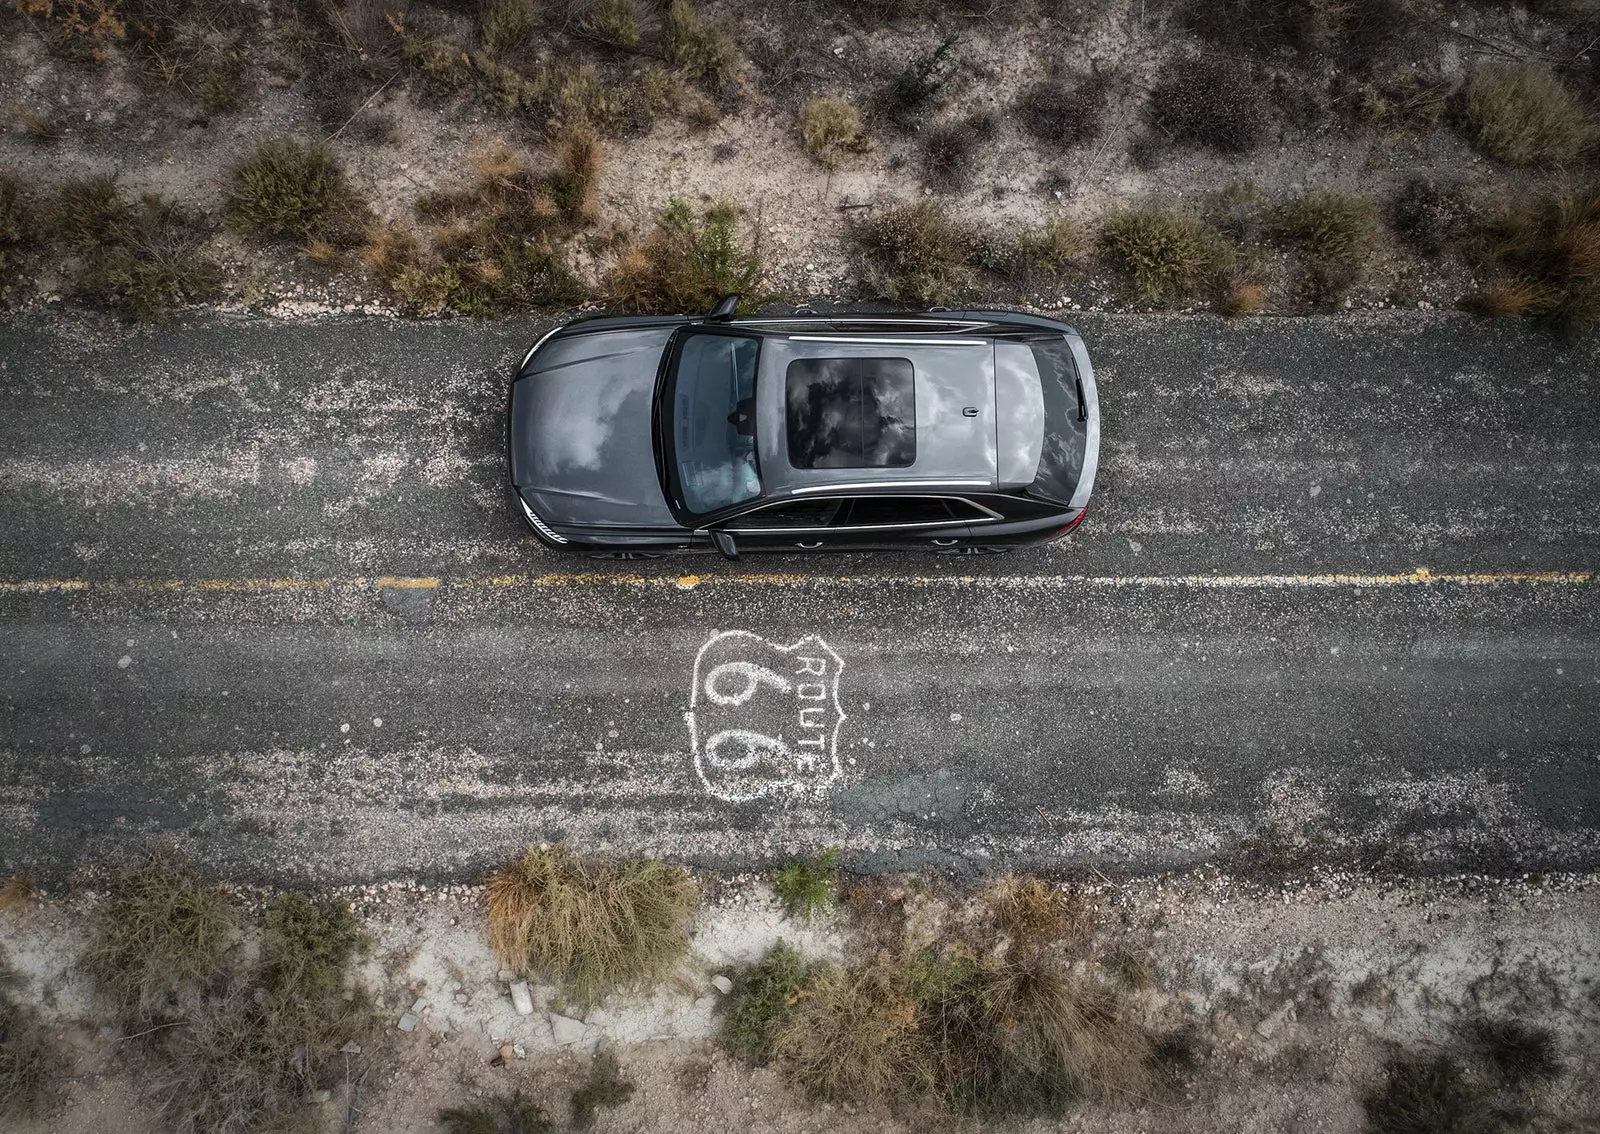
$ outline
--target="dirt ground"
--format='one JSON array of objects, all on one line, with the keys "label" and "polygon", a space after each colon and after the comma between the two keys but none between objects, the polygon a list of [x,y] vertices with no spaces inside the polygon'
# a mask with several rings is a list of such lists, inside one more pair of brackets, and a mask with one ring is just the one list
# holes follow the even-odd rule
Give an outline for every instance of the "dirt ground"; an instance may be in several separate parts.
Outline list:
[{"label": "dirt ground", "polygon": [[[1438,175],[1492,194],[1554,183],[1561,175],[1508,169],[1477,156],[1448,125],[1362,124],[1340,114],[1339,67],[1281,52],[1253,65],[1281,103],[1270,142],[1251,154],[1236,156],[1172,148],[1152,164],[1135,161],[1150,90],[1172,59],[1212,50],[1188,33],[1173,2],[1122,0],[1054,6],[1055,15],[1018,19],[953,3],[941,17],[874,27],[847,19],[840,5],[723,2],[701,5],[707,22],[730,30],[743,55],[738,85],[712,126],[662,116],[647,131],[610,139],[600,197],[603,228],[640,229],[671,194],[739,201],[769,260],[777,294],[850,298],[859,288],[847,241],[848,226],[881,204],[927,195],[921,152],[928,130],[988,110],[996,114],[995,134],[975,149],[968,188],[940,193],[955,214],[1003,229],[1063,214],[1090,223],[1136,200],[1193,201],[1235,182],[1248,183],[1265,199],[1313,188],[1352,191],[1386,202],[1414,175]],[[261,140],[284,133],[314,138],[330,135],[313,117],[310,81],[292,52],[263,47],[239,109],[213,114],[138,74],[124,50],[92,69],[48,51],[38,23],[7,13],[0,29],[0,102],[13,126],[0,137],[0,166],[39,186],[90,173],[114,173],[128,191],[155,191],[215,214],[229,173]],[[440,92],[402,74],[363,103],[356,120],[386,119],[392,127],[375,142],[353,127],[330,142],[380,217],[408,222],[417,196],[458,181],[484,146],[501,139],[545,162],[542,126],[497,111],[469,91]],[[1521,6],[1433,2],[1416,4],[1422,34],[1389,64],[1391,75],[1411,73],[1428,92],[1453,88],[1477,59],[1540,58],[1581,71],[1591,63],[1593,19],[1533,15]],[[383,286],[356,267],[332,271],[289,249],[252,247],[221,229],[208,246],[227,269],[222,304],[283,311],[389,307]],[[1091,144],[1065,149],[1039,142],[1022,129],[1014,108],[1019,91],[1050,73],[1080,80],[1094,72],[1111,77],[1103,135]],[[1360,307],[1451,305],[1477,283],[1462,263],[1421,258],[1390,240],[1347,301]],[[877,93],[913,57],[954,34],[958,64],[939,104],[906,129],[869,112]],[[801,149],[795,115],[804,98],[840,94],[869,109],[866,148],[830,172]],[[1121,304],[1115,282],[1089,271],[1041,294],[1009,298],[1048,309],[1101,309]],[[1292,307],[1283,255],[1268,252],[1264,268],[1272,308]],[[610,63],[624,83],[639,81],[648,52],[639,53],[639,67]],[[45,118],[57,125],[54,140],[41,140],[28,124]],[[267,44],[284,15],[273,6],[259,34]],[[41,296],[58,296],[58,282],[47,266]],[[604,266],[604,254],[581,265],[593,279]]]},{"label": "dirt ground", "polygon": [[[1502,882],[1473,877],[1391,882],[1325,877],[1274,889],[1204,872],[1083,888],[1094,904],[1098,955],[1129,948],[1150,957],[1157,980],[1135,1000],[1151,1027],[1196,1029],[1200,1059],[1179,1078],[1153,1080],[1145,1095],[1086,1101],[1067,1118],[1012,1123],[1020,1131],[1186,1134],[1214,1131],[1344,1134],[1364,1129],[1361,1098],[1377,1081],[1387,1051],[1452,1051],[1465,1021],[1479,1013],[1537,1023],[1554,1031],[1565,1070],[1540,1096],[1551,1129],[1594,1130],[1600,1122],[1600,931],[1600,877],[1568,876]],[[717,1044],[722,998],[713,978],[732,973],[782,938],[812,957],[837,959],[867,949],[866,922],[835,915],[807,925],[788,920],[763,881],[739,877],[713,881],[686,963],[651,996],[615,996],[582,1014],[548,988],[534,988],[535,1012],[518,1016],[487,940],[477,889],[396,884],[351,893],[373,947],[354,979],[374,992],[381,1016],[376,1036],[348,1059],[348,1083],[321,1105],[323,1130],[436,1131],[438,1109],[521,1089],[564,1124],[570,1094],[589,1072],[596,1049],[612,1051],[635,1090],[626,1103],[598,1115],[598,1131],[694,1130],[752,1132],[961,1130],[980,1125],[937,1110],[854,1108],[807,1100],[770,1069],[750,1068]],[[96,898],[82,895],[34,900],[0,914],[0,939],[60,1045],[68,1099],[38,1122],[4,1128],[16,1134],[158,1131],[160,1124],[141,1092],[141,1069],[101,1013],[76,962]],[[961,916],[961,898],[928,879],[908,879],[885,887],[911,910],[908,933],[936,932],[941,920]],[[397,1027],[408,1010],[419,1018],[413,1032]]]}]

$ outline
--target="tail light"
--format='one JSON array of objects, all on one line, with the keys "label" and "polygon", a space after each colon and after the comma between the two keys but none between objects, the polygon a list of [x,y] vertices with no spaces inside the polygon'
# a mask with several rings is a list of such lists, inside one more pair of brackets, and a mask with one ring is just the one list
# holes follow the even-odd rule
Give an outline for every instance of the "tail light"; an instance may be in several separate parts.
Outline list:
[{"label": "tail light", "polygon": [[1071,531],[1082,521],[1087,511],[1087,506],[1076,514],[1066,525],[1059,529],[1055,534],[1059,536]]}]

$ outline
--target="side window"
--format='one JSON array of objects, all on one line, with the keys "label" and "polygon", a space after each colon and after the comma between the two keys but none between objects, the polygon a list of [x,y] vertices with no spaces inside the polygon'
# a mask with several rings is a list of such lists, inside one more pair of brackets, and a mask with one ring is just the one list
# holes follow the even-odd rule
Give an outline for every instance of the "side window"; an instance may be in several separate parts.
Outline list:
[{"label": "side window", "polygon": [[946,499],[934,497],[862,496],[852,499],[847,515],[842,518],[841,525],[849,527],[912,524],[932,524],[956,522]]},{"label": "side window", "polygon": [[728,521],[728,529],[734,532],[797,528],[823,528],[834,524],[845,502],[837,498],[833,499],[796,499],[760,508]]}]

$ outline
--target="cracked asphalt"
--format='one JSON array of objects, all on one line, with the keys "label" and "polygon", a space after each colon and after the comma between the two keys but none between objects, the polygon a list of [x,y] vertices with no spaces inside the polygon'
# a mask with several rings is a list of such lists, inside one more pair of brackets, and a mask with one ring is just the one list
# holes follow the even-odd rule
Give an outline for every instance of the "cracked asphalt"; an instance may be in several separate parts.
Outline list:
[{"label": "cracked asphalt", "polygon": [[[264,881],[352,882],[397,875],[465,879],[532,838],[746,869],[834,843],[858,867],[1150,871],[1208,860],[1276,872],[1320,864],[1410,871],[1591,869],[1600,864],[1600,418],[1593,401],[1600,354],[1518,326],[1424,313],[1225,322],[1207,317],[1083,315],[1078,321],[1097,365],[1105,427],[1101,474],[1088,519],[1066,542],[1002,557],[848,556],[600,562],[548,553],[523,532],[505,497],[503,435],[507,372],[548,321],[406,323],[351,316],[297,322],[211,315],[149,331],[77,314],[19,317],[0,325],[0,869],[59,879],[81,863],[175,839],[221,871]],[[735,762],[706,747],[720,729],[782,741]]]}]

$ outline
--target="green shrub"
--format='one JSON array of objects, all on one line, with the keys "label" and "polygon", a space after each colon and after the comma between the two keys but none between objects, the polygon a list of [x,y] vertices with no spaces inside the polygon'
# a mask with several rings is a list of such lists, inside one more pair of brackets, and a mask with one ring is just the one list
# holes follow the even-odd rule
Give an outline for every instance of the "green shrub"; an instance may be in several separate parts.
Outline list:
[{"label": "green shrub", "polygon": [[1180,210],[1149,205],[1111,215],[1100,233],[1100,247],[1111,264],[1127,278],[1129,296],[1135,303],[1148,304],[1178,301],[1192,296],[1198,288],[1213,285],[1218,274],[1231,263],[1232,255],[1215,231],[1194,215]]},{"label": "green shrub", "polygon": [[539,26],[538,12],[533,0],[482,0],[479,16],[479,36],[486,51],[497,54],[512,52],[527,47]]},{"label": "green shrub", "polygon": [[847,100],[838,96],[811,99],[802,106],[799,117],[804,147],[811,156],[830,169],[836,167],[845,152],[862,148],[864,139],[861,113]]},{"label": "green shrub", "polygon": [[215,887],[196,880],[187,862],[169,851],[159,851],[142,867],[125,872],[112,881],[110,894],[96,916],[93,936],[82,963],[102,991],[131,1021],[140,1022],[183,1014],[186,1005],[219,982],[223,973],[223,954],[235,933],[235,915],[229,900]]},{"label": "green shrub", "polygon": [[917,114],[936,105],[941,99],[945,87],[954,75],[958,62],[955,52],[958,42],[957,36],[951,35],[941,40],[932,51],[915,55],[890,83],[883,94],[883,104],[890,117],[902,125],[912,125]]},{"label": "green shrub", "polygon": [[1208,147],[1226,154],[1243,154],[1259,148],[1268,139],[1272,123],[1267,95],[1237,61],[1205,57],[1175,62],[1161,76],[1151,94],[1149,114],[1152,126],[1169,140],[1182,144]]},{"label": "green shrub", "polygon": [[21,281],[24,264],[36,249],[40,238],[37,221],[22,179],[0,170],[0,300],[4,299],[13,287]]},{"label": "green shrub", "polygon": [[803,993],[810,979],[811,971],[797,950],[781,942],[767,950],[760,961],[738,981],[732,1003],[733,1007],[723,1028],[723,1039],[733,1051],[752,1062],[764,1062],[771,1057],[777,1031],[784,1018]]},{"label": "green shrub", "polygon": [[1461,108],[1462,129],[1471,142],[1481,153],[1509,164],[1521,166],[1565,166],[1574,161],[1595,142],[1594,120],[1583,104],[1548,67],[1535,62],[1513,63],[1479,63],[1466,85]]},{"label": "green shrub", "polygon": [[329,900],[316,900],[298,892],[285,892],[275,897],[267,907],[262,948],[263,983],[280,1000],[322,1000],[336,995],[341,991],[343,976],[352,956],[363,941],[354,916],[345,904]]},{"label": "green shrub", "polygon": [[839,853],[837,848],[825,848],[813,859],[791,861],[774,872],[773,879],[775,890],[789,915],[809,919],[816,913],[830,908],[836,903],[839,868]]},{"label": "green shrub", "polygon": [[598,0],[591,10],[582,16],[580,26],[584,32],[605,43],[624,48],[633,48],[639,44],[641,37],[640,23],[634,0]]},{"label": "green shrub", "polygon": [[737,50],[728,35],[721,30],[703,23],[695,11],[692,0],[668,0],[665,17],[665,50],[668,61],[712,94],[723,94],[730,88],[736,75],[739,59]]},{"label": "green shrub", "polygon": [[1335,192],[1315,192],[1282,203],[1273,210],[1268,224],[1273,237],[1294,247],[1304,269],[1307,298],[1315,304],[1329,303],[1341,297],[1361,279],[1375,246],[1378,233],[1377,207],[1369,200]]},{"label": "green shrub", "polygon": [[1555,1080],[1564,1070],[1555,1035],[1548,1027],[1530,1025],[1517,1020],[1480,1017],[1470,1022],[1468,1033],[1476,1053],[1486,1061],[1503,1084],[1516,1090],[1531,1082]]},{"label": "green shrub", "polygon": [[256,238],[307,242],[318,239],[340,248],[359,244],[372,217],[369,209],[349,186],[343,168],[324,145],[285,137],[265,142],[233,172],[227,195],[227,210],[240,230]]},{"label": "green shrub", "polygon": [[498,1094],[488,1102],[474,1106],[445,1108],[438,1112],[438,1120],[447,1134],[548,1134],[554,1127],[536,1103],[525,1097],[519,1089],[510,1095]]},{"label": "green shrub", "polygon": [[724,294],[737,293],[745,297],[742,310],[754,309],[767,274],[758,248],[740,239],[737,229],[738,208],[729,201],[715,202],[699,215],[688,201],[674,196],[658,217],[654,230],[620,257],[606,279],[606,289],[614,302],[631,310],[706,311]]},{"label": "green shrub", "polygon": [[857,225],[851,236],[861,259],[862,284],[869,294],[896,302],[942,304],[973,291],[976,281],[975,267],[984,245],[980,234],[973,228],[952,218],[939,202],[925,199],[886,207]]},{"label": "green shrub", "polygon": [[491,940],[502,963],[515,970],[561,983],[578,1001],[589,1005],[614,988],[642,988],[665,976],[685,953],[698,898],[694,884],[685,871],[653,859],[598,860],[577,858],[563,844],[550,848],[529,847],[522,858],[492,873],[486,881]]}]

